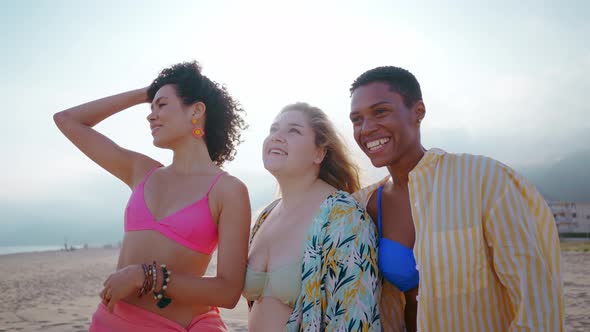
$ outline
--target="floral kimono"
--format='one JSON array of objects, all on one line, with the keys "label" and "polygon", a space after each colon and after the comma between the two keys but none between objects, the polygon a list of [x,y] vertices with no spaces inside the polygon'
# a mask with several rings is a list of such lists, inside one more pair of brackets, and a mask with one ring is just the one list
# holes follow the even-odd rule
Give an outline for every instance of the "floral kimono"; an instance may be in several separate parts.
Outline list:
[{"label": "floral kimono", "polygon": [[[378,305],[381,285],[377,269],[377,234],[375,226],[359,203],[346,192],[339,191],[330,195],[322,204],[307,232],[304,244],[304,252],[301,277],[302,281],[301,290],[285,330],[290,332],[299,331],[381,331],[381,325]],[[277,204],[278,200],[269,205],[259,216],[253,228],[250,243],[270,212]]]}]

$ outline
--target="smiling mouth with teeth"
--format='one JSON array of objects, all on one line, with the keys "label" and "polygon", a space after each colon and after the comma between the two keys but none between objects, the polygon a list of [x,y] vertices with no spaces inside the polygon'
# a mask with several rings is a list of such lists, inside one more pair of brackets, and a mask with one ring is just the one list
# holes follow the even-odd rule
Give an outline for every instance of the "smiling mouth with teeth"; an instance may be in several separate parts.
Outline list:
[{"label": "smiling mouth with teeth", "polygon": [[269,154],[283,155],[287,155],[288,154],[284,151],[277,149],[271,149],[270,151],[269,149]]},{"label": "smiling mouth with teeth", "polygon": [[385,144],[391,140],[388,138],[382,138],[376,140],[370,141],[365,144],[369,151],[375,151],[379,149]]}]

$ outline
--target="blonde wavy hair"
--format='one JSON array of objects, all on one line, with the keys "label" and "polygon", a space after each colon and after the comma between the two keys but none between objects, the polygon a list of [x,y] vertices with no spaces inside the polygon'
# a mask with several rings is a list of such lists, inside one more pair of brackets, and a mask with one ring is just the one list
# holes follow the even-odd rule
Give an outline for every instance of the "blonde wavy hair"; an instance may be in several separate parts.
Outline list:
[{"label": "blonde wavy hair", "polygon": [[315,134],[315,143],[317,147],[326,149],[326,154],[320,166],[319,178],[337,189],[352,193],[360,189],[359,168],[352,160],[343,139],[325,113],[320,109],[303,102],[298,102],[286,106],[281,110],[280,114],[291,111],[298,111],[303,113],[307,118]]}]

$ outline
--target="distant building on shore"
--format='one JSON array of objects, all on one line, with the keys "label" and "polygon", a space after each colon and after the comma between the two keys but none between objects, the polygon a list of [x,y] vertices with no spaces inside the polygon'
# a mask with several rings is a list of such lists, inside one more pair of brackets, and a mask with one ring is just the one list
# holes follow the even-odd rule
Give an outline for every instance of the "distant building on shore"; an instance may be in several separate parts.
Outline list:
[{"label": "distant building on shore", "polygon": [[572,235],[576,234],[589,236],[590,232],[590,203],[564,202],[547,202],[553,212],[557,227],[560,234],[565,234]]}]

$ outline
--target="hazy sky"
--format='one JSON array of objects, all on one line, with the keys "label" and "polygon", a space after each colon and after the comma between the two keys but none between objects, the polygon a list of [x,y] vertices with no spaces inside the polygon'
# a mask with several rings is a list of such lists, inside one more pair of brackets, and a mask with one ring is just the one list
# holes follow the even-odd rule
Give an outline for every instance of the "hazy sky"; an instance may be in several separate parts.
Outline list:
[{"label": "hazy sky", "polygon": [[[51,233],[58,226],[78,225],[91,236],[108,229],[119,235],[129,189],[87,159],[62,136],[52,122],[52,113],[93,99],[148,85],[162,68],[178,62],[196,59],[210,78],[224,84],[246,109],[249,128],[244,134],[245,141],[239,148],[236,160],[227,165],[227,170],[241,178],[249,187],[254,209],[260,208],[275,194],[275,184],[262,166],[260,148],[272,119],[283,105],[302,100],[324,109],[335,122],[363,167],[366,181],[379,177],[384,170],[373,170],[353,141],[349,117],[349,84],[363,71],[381,65],[397,65],[411,70],[420,81],[427,110],[422,133],[425,146],[489,155],[517,168],[552,162],[569,153],[587,150],[586,143],[590,137],[590,119],[585,98],[590,89],[590,1],[505,1],[484,2],[458,1],[443,5],[436,1],[397,5],[395,1],[179,1],[105,1],[89,3],[70,1],[5,1],[0,4],[0,37],[2,41],[0,87],[5,125],[1,133],[0,148],[3,152],[0,176],[0,224],[5,224],[0,245],[19,242],[24,228],[33,226],[35,236],[63,240],[62,230]],[[171,160],[171,152],[153,147],[147,121],[148,104],[122,112],[99,125],[98,129],[123,146],[149,155],[166,164]]]}]

